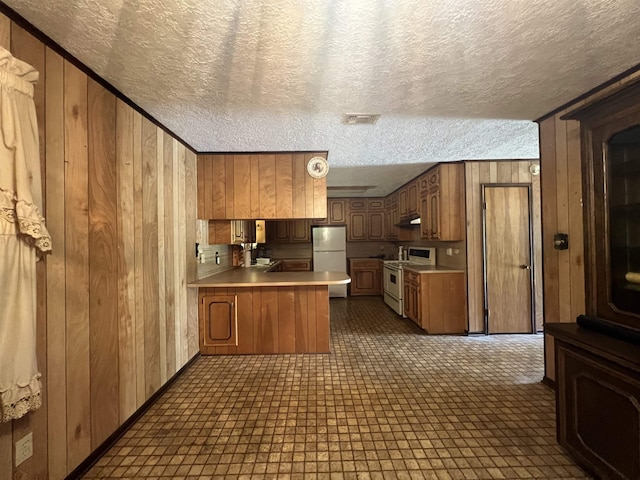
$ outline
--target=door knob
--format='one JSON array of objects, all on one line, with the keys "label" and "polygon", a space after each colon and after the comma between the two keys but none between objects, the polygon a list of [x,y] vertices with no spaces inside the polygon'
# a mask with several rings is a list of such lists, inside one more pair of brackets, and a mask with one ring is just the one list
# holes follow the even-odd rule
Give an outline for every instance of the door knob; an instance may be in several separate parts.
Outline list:
[{"label": "door knob", "polygon": [[522,269],[529,270],[531,269],[531,266],[529,265],[520,265],[521,270]]}]

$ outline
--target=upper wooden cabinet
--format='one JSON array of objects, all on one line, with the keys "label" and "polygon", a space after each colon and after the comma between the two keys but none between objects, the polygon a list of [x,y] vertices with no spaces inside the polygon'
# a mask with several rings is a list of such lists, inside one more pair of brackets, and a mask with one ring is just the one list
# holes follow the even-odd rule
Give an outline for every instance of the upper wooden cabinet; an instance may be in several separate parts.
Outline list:
[{"label": "upper wooden cabinet", "polygon": [[398,190],[398,209],[400,218],[416,215],[418,212],[418,180],[413,180]]},{"label": "upper wooden cabinet", "polygon": [[328,224],[347,224],[347,213],[346,200],[342,199],[328,199]]},{"label": "upper wooden cabinet", "polygon": [[307,163],[314,156],[327,157],[326,151],[321,153],[284,153],[216,155],[199,155],[197,164],[198,170],[198,219],[264,219],[325,218],[327,214],[326,178],[314,179],[307,172]]},{"label": "upper wooden cabinet", "polygon": [[347,241],[364,241],[368,240],[367,233],[368,224],[366,211],[351,211],[348,213],[347,236]]},{"label": "upper wooden cabinet", "polygon": [[369,241],[385,241],[385,213],[382,209],[381,211],[368,211],[367,216],[367,237]]},{"label": "upper wooden cabinet", "polygon": [[210,220],[208,225],[209,235],[209,244],[235,244],[256,242],[256,228],[255,221],[241,220],[234,221],[216,220]]},{"label": "upper wooden cabinet", "polygon": [[288,221],[280,220],[278,221],[270,221],[266,222],[266,238],[268,243],[307,243],[311,242],[310,223],[308,220],[296,220]]},{"label": "upper wooden cabinet", "polygon": [[441,164],[427,172],[418,179],[416,184],[420,186],[420,194],[421,238],[429,240],[460,241],[463,237],[464,223],[462,211],[463,205],[464,173],[464,166],[460,164]]},{"label": "upper wooden cabinet", "polygon": [[385,211],[384,209],[385,199],[381,198],[352,198],[347,200],[347,241],[381,241],[385,240]]}]

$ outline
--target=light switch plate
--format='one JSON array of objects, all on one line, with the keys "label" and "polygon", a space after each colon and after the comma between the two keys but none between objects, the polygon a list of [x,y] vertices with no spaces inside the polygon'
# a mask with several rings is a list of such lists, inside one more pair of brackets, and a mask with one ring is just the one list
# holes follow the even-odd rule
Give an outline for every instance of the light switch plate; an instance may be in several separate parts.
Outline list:
[{"label": "light switch plate", "polygon": [[33,455],[33,434],[29,433],[21,439],[16,442],[15,447],[15,465],[18,466]]}]

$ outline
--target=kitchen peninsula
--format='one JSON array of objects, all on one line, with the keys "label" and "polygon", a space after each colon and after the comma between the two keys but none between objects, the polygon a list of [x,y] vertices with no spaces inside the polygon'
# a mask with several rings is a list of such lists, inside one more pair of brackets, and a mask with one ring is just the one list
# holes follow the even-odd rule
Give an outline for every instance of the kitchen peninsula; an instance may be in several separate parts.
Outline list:
[{"label": "kitchen peninsula", "polygon": [[249,267],[236,267],[190,283],[188,287],[199,288],[199,341],[201,354],[329,353],[330,326],[328,285],[349,284],[350,277],[344,273],[330,272],[271,272],[272,267],[253,266]]}]

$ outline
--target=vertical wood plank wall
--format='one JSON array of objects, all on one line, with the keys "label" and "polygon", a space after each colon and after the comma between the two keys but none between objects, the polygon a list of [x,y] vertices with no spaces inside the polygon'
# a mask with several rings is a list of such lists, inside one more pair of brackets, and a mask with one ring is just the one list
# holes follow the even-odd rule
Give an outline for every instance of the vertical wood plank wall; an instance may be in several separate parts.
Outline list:
[{"label": "vertical wood plank wall", "polygon": [[[544,295],[545,323],[568,322],[575,322],[577,315],[585,312],[585,288],[584,265],[581,154],[579,122],[560,120],[563,112],[540,122],[541,178],[543,222],[544,278]],[[545,334],[545,376],[551,380],[555,380],[555,366],[553,337]],[[566,233],[569,237],[569,248],[565,250],[554,250],[553,239],[555,233]]]},{"label": "vertical wood plank wall", "polygon": [[[34,97],[39,125],[46,221],[53,238],[53,253],[38,265],[38,288],[37,355],[43,382],[43,407],[22,419],[0,425],[0,480],[27,478],[63,479],[198,351],[197,327],[197,292],[187,290],[186,284],[197,277],[193,246],[196,236],[196,154],[5,16],[0,14],[0,45],[34,66],[41,73]],[[15,468],[13,461],[13,443],[33,431],[34,456]]]},{"label": "vertical wood plank wall", "polygon": [[466,213],[467,223],[467,268],[469,333],[476,333],[484,332],[484,299],[482,218],[481,189],[481,184],[500,183],[532,184],[533,245],[534,285],[534,300],[536,327],[540,331],[543,325],[542,270],[542,243],[540,227],[541,223],[540,176],[533,176],[529,169],[531,165],[539,165],[538,160],[524,160],[520,161],[473,161],[465,162]]}]

